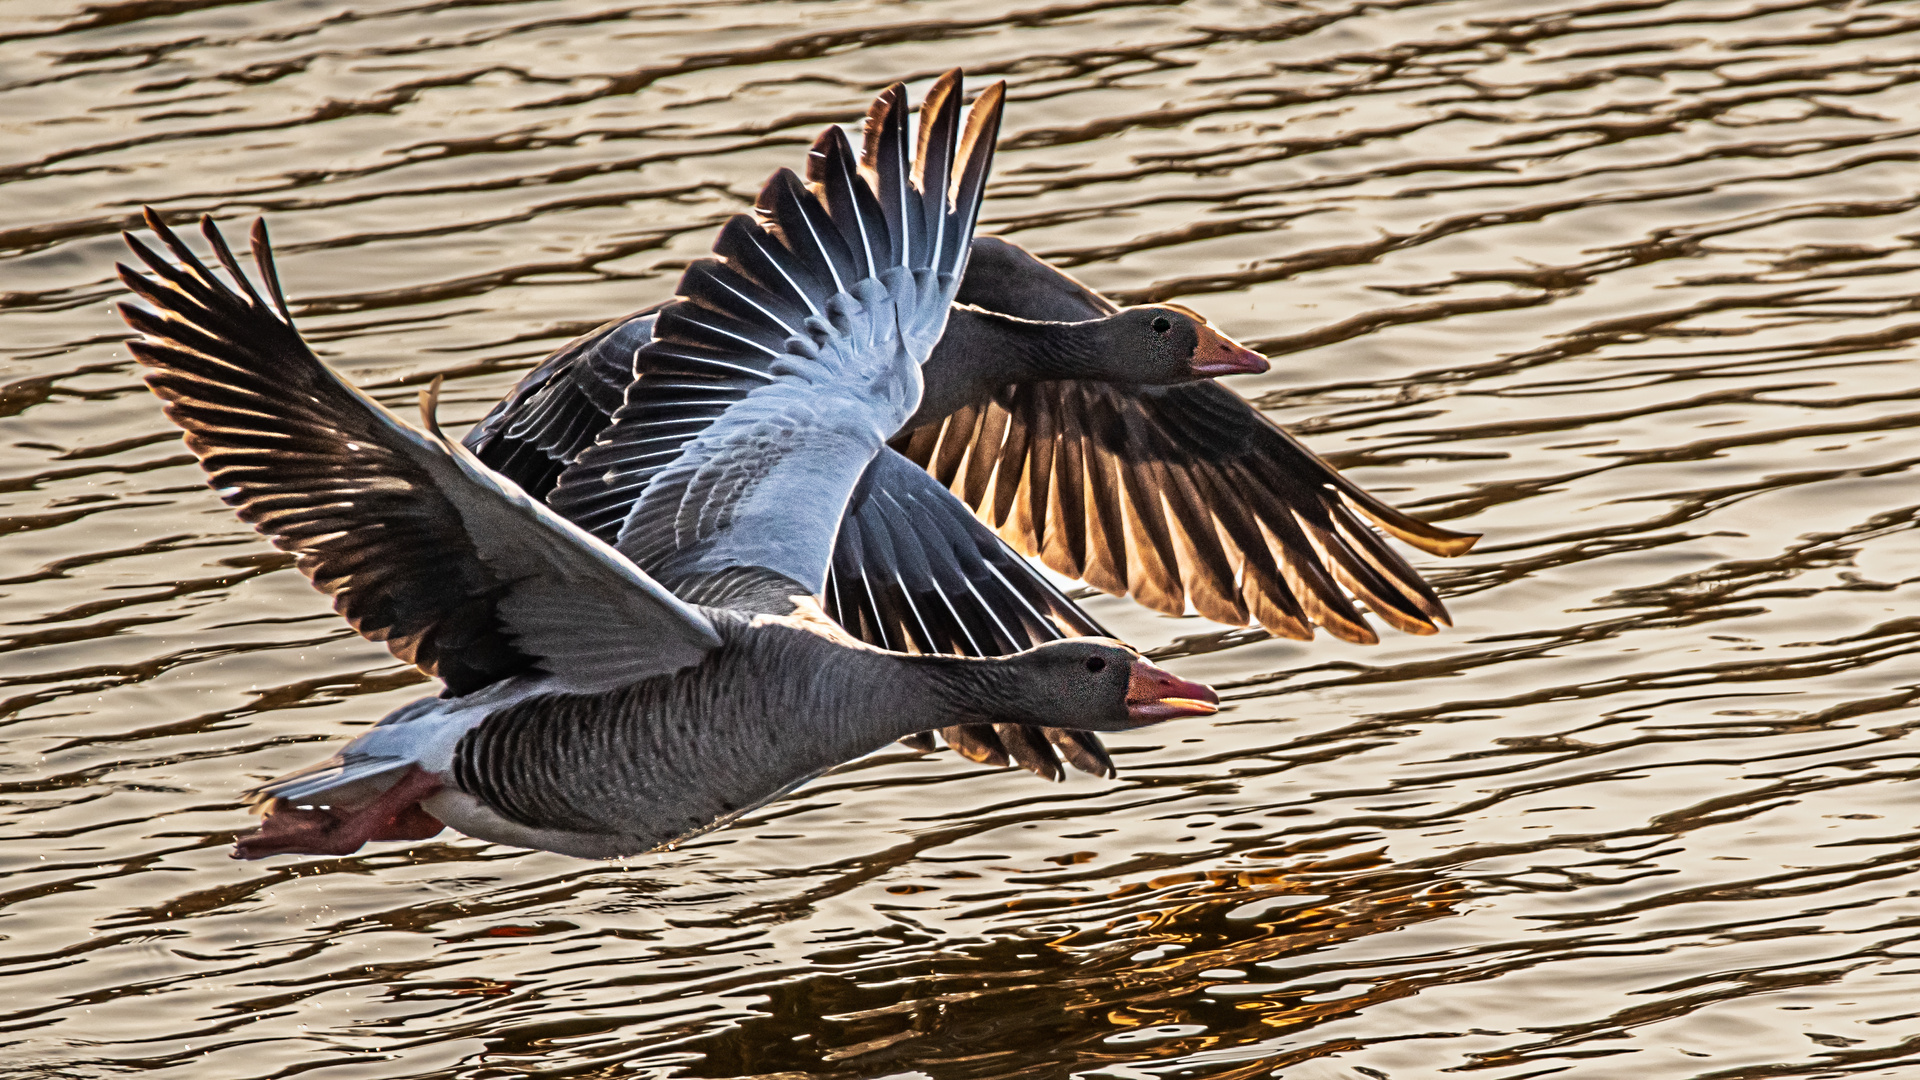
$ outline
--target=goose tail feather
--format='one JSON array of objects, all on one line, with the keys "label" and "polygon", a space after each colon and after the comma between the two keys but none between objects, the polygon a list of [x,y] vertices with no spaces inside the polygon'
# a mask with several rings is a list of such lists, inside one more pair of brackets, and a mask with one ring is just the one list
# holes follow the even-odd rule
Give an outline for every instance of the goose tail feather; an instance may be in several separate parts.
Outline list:
[{"label": "goose tail feather", "polygon": [[249,805],[260,805],[278,797],[297,806],[364,781],[372,780],[414,765],[412,758],[355,753],[342,753],[305,767],[286,773],[248,791],[246,795]]}]

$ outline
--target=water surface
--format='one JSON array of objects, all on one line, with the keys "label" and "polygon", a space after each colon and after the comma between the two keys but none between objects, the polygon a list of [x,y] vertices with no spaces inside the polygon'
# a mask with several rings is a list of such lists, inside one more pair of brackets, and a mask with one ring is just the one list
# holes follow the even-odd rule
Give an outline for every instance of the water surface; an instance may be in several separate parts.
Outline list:
[{"label": "water surface", "polygon": [[[1920,334],[1920,9],[1909,3],[1697,0],[1081,3],[256,2],[15,3],[0,8],[0,1007],[0,1074],[40,1077],[1055,1077],[1907,1077],[1920,1065],[1920,816],[1915,807],[1920,651],[1920,405],[1913,339]],[[1301,644],[1092,599],[1095,616],[1231,699],[1220,716],[1113,739],[1121,780],[1048,783],[938,755],[881,752],[676,852],[602,865],[443,837],[344,857],[229,861],[244,786],[312,759],[423,689],[416,675],[352,634],[293,570],[216,501],[126,358],[111,268],[139,205],[272,226],[299,322],[326,359],[396,408],[444,374],[447,420],[472,422],[544,353],[599,322],[660,298],[766,176],[895,77],[925,84],[949,64],[1011,82],[1005,141],[984,221],[1124,300],[1177,299],[1275,357],[1274,372],[1236,385],[1377,493],[1486,541],[1467,558],[1423,561],[1458,620],[1440,637]]]}]

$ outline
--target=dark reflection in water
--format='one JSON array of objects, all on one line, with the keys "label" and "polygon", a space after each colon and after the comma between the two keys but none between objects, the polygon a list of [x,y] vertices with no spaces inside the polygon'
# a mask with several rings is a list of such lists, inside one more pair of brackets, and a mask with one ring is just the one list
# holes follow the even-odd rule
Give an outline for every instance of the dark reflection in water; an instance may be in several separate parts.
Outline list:
[{"label": "dark reflection in water", "polygon": [[[1920,1066],[1920,829],[1909,784],[1918,774],[1920,394],[1911,367],[1920,330],[1920,13],[1912,4],[1778,0],[1462,0],[1452,3],[508,3],[327,5],[183,1],[0,9],[0,1074],[8,1076],[612,1076],[1258,1077],[1911,1077]],[[111,265],[138,207],[271,220],[303,327],[328,360],[393,405],[444,374],[446,418],[473,421],[545,350],[665,293],[718,225],[827,121],[853,122],[880,85],[955,65],[1012,83],[1006,140],[985,221],[1125,300],[1179,299],[1276,357],[1276,371],[1238,387],[1388,499],[1488,537],[1470,557],[1429,566],[1460,623],[1438,638],[1305,645],[1093,599],[1097,617],[1233,699],[1220,717],[1118,740],[1121,781],[1059,784],[895,750],[853,764],[729,829],[660,856],[599,865],[445,838],[337,859],[228,861],[243,786],[309,759],[419,691],[419,678],[361,640],[208,492],[121,349]]]},{"label": "dark reflection in water", "polygon": [[[1416,992],[1420,981],[1396,978],[1350,993],[1312,994],[1310,986],[1246,981],[1250,964],[1287,960],[1294,979],[1305,969],[1294,959],[1342,942],[1453,913],[1464,889],[1431,873],[1394,871],[1376,851],[1318,862],[1290,860],[1257,870],[1176,874],[1134,881],[1071,907],[1075,924],[1097,916],[1102,925],[1035,925],[1036,935],[904,956],[816,953],[808,958],[825,969],[772,992],[768,1016],[672,1047],[703,1054],[688,1067],[703,1075],[753,1075],[860,1057],[862,1071],[939,1067],[939,1073],[996,1074],[1008,1068],[1103,1066],[1239,1046],[1264,1030],[1292,1028]],[[1056,905],[1015,901],[997,907],[1033,913]],[[1066,865],[1092,851],[1054,857]]]}]

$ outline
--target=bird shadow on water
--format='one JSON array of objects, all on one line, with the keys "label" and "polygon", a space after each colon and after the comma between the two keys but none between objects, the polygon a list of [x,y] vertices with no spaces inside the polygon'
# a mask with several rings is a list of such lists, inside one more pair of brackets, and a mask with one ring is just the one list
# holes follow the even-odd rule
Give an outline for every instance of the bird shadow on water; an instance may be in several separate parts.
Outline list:
[{"label": "bird shadow on water", "polygon": [[[631,1067],[671,1066],[686,1075],[720,1077],[782,1073],[865,1075],[916,1069],[939,1075],[1004,1075],[1009,1070],[1072,1066],[1078,1072],[1149,1057],[1190,1055],[1302,1028],[1419,991],[1419,979],[1393,979],[1330,993],[1316,954],[1330,946],[1449,916],[1473,897],[1472,887],[1437,871],[1397,869],[1377,850],[1316,858],[1316,849],[1344,846],[1352,837],[1300,839],[1259,850],[1248,869],[1176,872],[1086,893],[1023,895],[966,911],[967,921],[1017,922],[1017,929],[939,945],[939,922],[920,927],[908,908],[914,886],[900,886],[899,948],[819,949],[804,959],[814,971],[756,990],[755,1015],[723,1027],[634,1046]],[[1061,872],[1028,879],[1061,888],[1096,876],[1075,872],[1068,854]],[[495,1051],[528,1054],[537,1038],[502,1038]]]}]

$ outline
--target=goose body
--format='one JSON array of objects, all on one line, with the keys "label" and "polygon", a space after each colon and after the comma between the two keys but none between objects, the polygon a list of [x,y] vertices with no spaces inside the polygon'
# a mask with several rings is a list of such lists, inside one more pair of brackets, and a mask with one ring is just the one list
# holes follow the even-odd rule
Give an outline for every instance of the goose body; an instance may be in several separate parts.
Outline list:
[{"label": "goose body", "polygon": [[448,822],[479,837],[591,857],[637,853],[714,826],[841,761],[923,728],[965,719],[1113,731],[1214,710],[1213,692],[1159,670],[1118,642],[1083,637],[985,659],[888,653],[849,638],[816,605],[845,503],[874,455],[920,404],[920,366],[938,337],[961,273],[997,126],[1001,88],[989,88],[962,125],[957,71],[936,83],[922,112],[918,160],[909,162],[904,91],[891,89],[869,122],[868,151],[882,160],[871,188],[855,180],[851,152],[836,127],[817,146],[839,178],[816,195],[783,169],[761,194],[768,225],[736,217],[658,317],[646,347],[658,370],[678,370],[682,393],[665,419],[631,399],[559,484],[581,516],[615,521],[604,540],[559,515],[439,433],[424,394],[425,432],[408,426],[327,370],[293,329],[262,225],[254,227],[257,290],[208,219],[202,231],[232,283],[223,282],[150,212],[171,261],[128,236],[149,273],[120,272],[148,307],[121,306],[140,336],[130,346],[221,497],[283,549],[359,631],[446,684],[444,694],[405,705],[329,759],[256,788],[267,817],[235,854],[345,853],[372,839],[419,838]]},{"label": "goose body", "polygon": [[[638,854],[710,830],[839,764],[926,728],[979,719],[982,701],[1023,720],[1055,719],[1062,703],[1040,694],[1022,702],[1019,683],[1003,666],[959,657],[921,660],[863,646],[813,619],[703,609],[720,636],[720,645],[689,669],[585,694],[548,675],[518,676],[459,698],[426,698],[399,709],[326,762],[275,780],[260,791],[294,806],[322,797],[338,805],[374,800],[412,769],[434,781],[418,806],[436,822],[480,839],[588,858]],[[1106,695],[1107,709],[1089,708],[1082,722],[1102,730],[1124,730],[1180,713],[1165,698],[1207,699],[1205,688],[1142,670],[1137,697],[1158,677],[1158,707],[1127,707],[1124,693]],[[1131,656],[1106,642],[1086,639],[1051,648],[1046,664],[1070,671],[1090,658],[1113,659],[1118,684],[1135,680]],[[283,850],[289,837],[303,849],[315,846],[306,832],[270,831],[240,848],[253,857]],[[281,811],[281,830],[302,821],[299,811]]]}]

